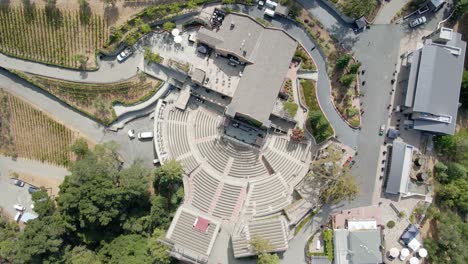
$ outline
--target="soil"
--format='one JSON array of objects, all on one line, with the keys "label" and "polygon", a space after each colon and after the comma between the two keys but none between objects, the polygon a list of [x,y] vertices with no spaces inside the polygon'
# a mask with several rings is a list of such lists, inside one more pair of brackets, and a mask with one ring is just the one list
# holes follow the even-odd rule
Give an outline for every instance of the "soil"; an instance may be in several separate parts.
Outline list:
[{"label": "soil", "polygon": [[59,186],[62,182],[63,181],[55,178],[41,176],[33,175],[25,173],[19,172],[15,172],[19,175],[18,177],[19,179],[29,183],[30,184],[39,187],[43,186],[47,189],[50,196],[53,197],[57,196],[59,192]]},{"label": "soil", "polygon": [[[102,0],[88,0],[90,8],[94,14],[105,16],[109,25],[113,27],[116,27],[122,24],[128,20],[148,6],[153,5],[152,1],[138,1],[138,3],[130,3],[127,1],[117,0],[114,6],[107,4]],[[56,3],[57,8],[64,10],[72,11],[74,10],[79,11],[79,2],[76,0],[57,0]],[[10,6],[21,6],[23,0],[10,0]],[[37,1],[33,1],[37,7],[44,7],[46,2],[46,1]]]}]

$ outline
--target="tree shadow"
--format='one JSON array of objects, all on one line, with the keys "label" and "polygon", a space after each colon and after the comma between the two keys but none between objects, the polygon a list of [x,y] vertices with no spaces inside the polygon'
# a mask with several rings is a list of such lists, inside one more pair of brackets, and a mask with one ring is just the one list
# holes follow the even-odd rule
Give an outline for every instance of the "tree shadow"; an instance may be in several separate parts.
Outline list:
[{"label": "tree shadow", "polygon": [[79,3],[80,8],[79,9],[80,22],[83,24],[89,24],[92,14],[92,12],[89,3],[85,0],[80,0]]},{"label": "tree shadow", "polygon": [[8,10],[10,8],[11,0],[0,0],[0,9],[4,9]]},{"label": "tree shadow", "polygon": [[47,0],[45,8],[46,21],[55,27],[59,27],[62,25],[63,21],[63,15],[61,11],[57,8],[56,4],[56,0]]},{"label": "tree shadow", "polygon": [[35,17],[35,13],[36,9],[35,3],[30,1],[31,0],[22,0],[23,12],[26,19],[25,19],[27,23],[29,23],[33,21]]},{"label": "tree shadow", "polygon": [[119,17],[119,12],[118,8],[114,5],[107,5],[104,10],[104,16],[108,25],[114,24],[118,19]]}]

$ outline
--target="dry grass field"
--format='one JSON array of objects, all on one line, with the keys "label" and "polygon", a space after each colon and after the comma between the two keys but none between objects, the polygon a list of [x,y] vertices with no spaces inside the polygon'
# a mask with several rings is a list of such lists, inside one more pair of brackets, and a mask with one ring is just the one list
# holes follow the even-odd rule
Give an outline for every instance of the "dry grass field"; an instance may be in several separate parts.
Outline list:
[{"label": "dry grass field", "polygon": [[79,138],[79,134],[69,129],[62,124],[55,121],[42,112],[34,108],[29,104],[22,100],[0,89],[0,153],[14,158],[19,157],[36,160],[49,163],[63,166],[67,166],[74,158],[70,148],[77,138]]}]

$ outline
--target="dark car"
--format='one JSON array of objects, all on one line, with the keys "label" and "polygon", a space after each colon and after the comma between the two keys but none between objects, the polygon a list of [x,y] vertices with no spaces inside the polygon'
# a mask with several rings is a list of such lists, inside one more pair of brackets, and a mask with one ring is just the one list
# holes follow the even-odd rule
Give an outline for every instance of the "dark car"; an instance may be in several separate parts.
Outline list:
[{"label": "dark car", "polygon": [[40,190],[40,189],[36,187],[31,186],[28,188],[28,192],[31,194],[35,192],[41,191]]}]

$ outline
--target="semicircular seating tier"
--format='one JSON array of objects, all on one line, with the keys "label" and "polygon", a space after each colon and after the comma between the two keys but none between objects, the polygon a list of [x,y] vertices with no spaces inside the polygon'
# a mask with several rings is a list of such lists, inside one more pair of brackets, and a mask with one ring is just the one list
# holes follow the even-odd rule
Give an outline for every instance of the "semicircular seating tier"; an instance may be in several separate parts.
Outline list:
[{"label": "semicircular seating tier", "polygon": [[172,103],[168,103],[162,107],[157,108],[155,116],[155,143],[156,151],[162,163],[170,159],[176,159],[182,163],[188,181],[185,203],[189,204],[195,208],[214,217],[235,222],[241,214],[253,217],[258,217],[277,213],[292,202],[291,195],[294,187],[303,177],[308,169],[307,159],[310,147],[308,144],[293,142],[283,135],[269,133],[265,141],[265,145],[260,149],[231,140],[223,135],[223,114],[207,106],[190,103],[186,110],[179,110]]}]

